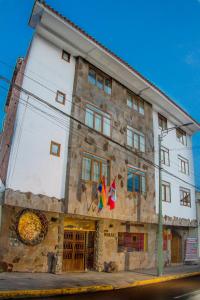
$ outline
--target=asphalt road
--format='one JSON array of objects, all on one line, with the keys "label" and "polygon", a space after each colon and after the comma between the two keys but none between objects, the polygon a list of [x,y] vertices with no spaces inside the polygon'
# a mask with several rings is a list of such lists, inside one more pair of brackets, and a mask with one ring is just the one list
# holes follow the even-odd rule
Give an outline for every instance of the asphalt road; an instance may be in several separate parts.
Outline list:
[{"label": "asphalt road", "polygon": [[102,292],[74,295],[56,297],[48,298],[40,298],[40,300],[84,300],[112,300],[110,299],[117,300],[167,300],[171,299],[178,300],[200,300],[200,276],[195,276],[197,277],[192,277],[184,279],[170,281],[168,282],[157,284],[132,288],[130,288],[108,292]]}]

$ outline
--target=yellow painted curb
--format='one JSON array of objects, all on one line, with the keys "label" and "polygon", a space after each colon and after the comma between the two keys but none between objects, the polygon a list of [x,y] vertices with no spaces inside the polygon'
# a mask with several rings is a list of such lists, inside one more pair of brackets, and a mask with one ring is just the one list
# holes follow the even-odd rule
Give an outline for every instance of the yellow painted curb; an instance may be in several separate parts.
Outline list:
[{"label": "yellow painted curb", "polygon": [[115,285],[98,285],[79,287],[72,287],[66,288],[52,289],[30,290],[22,290],[0,291],[0,299],[22,298],[33,297],[43,297],[61,295],[74,294],[104,291],[110,291],[120,289],[130,288],[131,287],[142,286],[159,283],[173,280],[178,279],[190,277],[200,275],[200,272],[194,272],[190,273],[186,273],[166,276],[158,277],[151,279],[143,280],[139,281],[135,281],[132,283],[125,285],[113,286]]},{"label": "yellow painted curb", "polygon": [[130,287],[143,286],[153,284],[160,283],[177,279],[185,278],[189,277],[196,276],[200,275],[200,272],[193,272],[191,273],[182,273],[174,275],[170,275],[166,276],[158,277],[155,278],[138,281],[134,281],[133,283],[129,283],[129,284],[117,287],[115,289],[129,288]]}]

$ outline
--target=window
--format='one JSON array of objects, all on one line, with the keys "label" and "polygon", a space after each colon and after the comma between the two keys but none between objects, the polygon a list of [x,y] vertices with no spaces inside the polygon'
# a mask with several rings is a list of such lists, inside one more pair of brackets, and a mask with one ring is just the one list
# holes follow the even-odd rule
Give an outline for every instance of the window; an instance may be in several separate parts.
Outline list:
[{"label": "window", "polygon": [[189,175],[189,161],[186,159],[180,156],[178,156],[178,160],[179,172],[183,173],[184,174]]},{"label": "window", "polygon": [[127,106],[133,109],[143,115],[144,115],[144,101],[141,99],[136,98],[136,96],[131,96],[133,95],[128,94],[127,99]]},{"label": "window", "polygon": [[166,130],[167,128],[167,119],[163,116],[160,114],[158,114],[158,118],[159,128],[162,130]]},{"label": "window", "polygon": [[162,146],[161,149],[161,162],[165,165],[169,166],[170,165],[169,156],[169,149],[166,148]]},{"label": "window", "polygon": [[99,75],[97,75],[97,86],[98,88],[103,89],[104,83],[103,77]]},{"label": "window", "polygon": [[186,134],[182,129],[178,128],[176,130],[176,136],[178,141],[184,145],[188,145],[187,144]]},{"label": "window", "polygon": [[122,233],[118,233],[118,252],[126,251],[131,252],[135,251],[138,252],[147,251],[148,237],[146,233],[136,233],[124,232]]},{"label": "window", "polygon": [[188,189],[182,188],[181,186],[180,191],[180,204],[184,206],[191,207],[191,199],[190,190]]},{"label": "window", "polygon": [[171,192],[170,183],[163,181],[162,182],[162,201],[167,202],[171,202]]},{"label": "window", "polygon": [[105,79],[104,89],[107,94],[111,95],[112,88],[111,85],[111,80],[109,79]]},{"label": "window", "polygon": [[56,156],[60,157],[58,156],[60,156],[60,151],[61,145],[60,144],[53,141],[51,141],[50,150],[50,154]]},{"label": "window", "polygon": [[71,55],[67,52],[63,50],[62,53],[62,59],[68,62],[70,62],[70,57]]},{"label": "window", "polygon": [[111,135],[111,119],[109,114],[105,113],[91,105],[87,104],[89,105],[86,105],[85,124],[90,127],[93,128],[98,131],[103,133],[104,135],[109,136]]},{"label": "window", "polygon": [[64,105],[65,104],[66,96],[65,94],[59,91],[57,91],[56,97],[56,101],[59,103]]},{"label": "window", "polygon": [[88,78],[88,80],[91,84],[96,85],[96,73],[93,69],[89,69]]},{"label": "window", "polygon": [[82,164],[82,179],[86,181],[99,182],[100,178],[103,176],[105,176],[105,181],[109,186],[110,178],[110,162],[104,159],[98,157],[91,154],[85,153],[83,153]]},{"label": "window", "polygon": [[143,134],[128,126],[127,127],[127,145],[133,148],[142,152],[145,152],[145,139],[144,134]]},{"label": "window", "polygon": [[109,95],[111,95],[112,88],[111,85],[111,79],[108,78],[100,73],[100,70],[99,72],[95,70],[90,67],[89,66],[88,79],[88,80],[91,84],[96,85],[99,89],[103,90]]},{"label": "window", "polygon": [[140,171],[136,169],[130,168],[128,168],[127,186],[127,190],[130,192],[135,192],[143,194],[146,194],[146,176],[145,172]]}]

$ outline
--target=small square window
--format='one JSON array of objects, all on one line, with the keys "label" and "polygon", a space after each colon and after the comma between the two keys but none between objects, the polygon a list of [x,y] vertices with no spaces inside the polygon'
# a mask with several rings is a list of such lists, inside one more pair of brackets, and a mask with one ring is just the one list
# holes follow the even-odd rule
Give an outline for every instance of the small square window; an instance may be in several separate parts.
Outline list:
[{"label": "small square window", "polygon": [[67,52],[63,50],[62,53],[62,59],[68,62],[70,62],[70,57],[71,55]]},{"label": "small square window", "polygon": [[60,144],[53,141],[51,141],[50,150],[50,154],[56,156],[60,157],[58,156],[60,156],[60,151],[61,145]]},{"label": "small square window", "polygon": [[65,104],[66,96],[65,94],[59,91],[57,91],[56,100],[57,102],[64,105]]}]

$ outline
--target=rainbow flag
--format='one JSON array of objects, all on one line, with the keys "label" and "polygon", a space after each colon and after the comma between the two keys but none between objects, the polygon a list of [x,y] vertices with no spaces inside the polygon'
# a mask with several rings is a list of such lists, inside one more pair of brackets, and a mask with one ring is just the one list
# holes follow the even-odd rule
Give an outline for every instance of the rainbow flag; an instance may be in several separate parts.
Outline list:
[{"label": "rainbow flag", "polygon": [[106,190],[105,177],[103,176],[100,180],[98,188],[99,199],[98,210],[101,211],[105,206],[106,208],[106,198],[107,200]]}]

